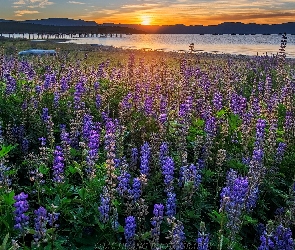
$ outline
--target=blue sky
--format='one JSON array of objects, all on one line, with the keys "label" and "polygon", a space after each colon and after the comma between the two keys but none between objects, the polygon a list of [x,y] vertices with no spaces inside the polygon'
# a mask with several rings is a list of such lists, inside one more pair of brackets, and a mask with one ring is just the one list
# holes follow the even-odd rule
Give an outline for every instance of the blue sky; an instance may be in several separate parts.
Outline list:
[{"label": "blue sky", "polygon": [[5,19],[21,20],[36,19],[55,17],[64,17],[76,19],[93,20],[99,23],[107,22],[122,23],[161,24],[180,24],[193,25],[202,24],[206,25],[211,24],[217,24],[227,21],[238,21],[246,23],[256,22],[257,23],[272,23],[295,22],[295,0],[278,1],[268,0],[255,1],[249,0],[182,0],[161,1],[157,0],[80,0],[1,0],[0,18]]}]

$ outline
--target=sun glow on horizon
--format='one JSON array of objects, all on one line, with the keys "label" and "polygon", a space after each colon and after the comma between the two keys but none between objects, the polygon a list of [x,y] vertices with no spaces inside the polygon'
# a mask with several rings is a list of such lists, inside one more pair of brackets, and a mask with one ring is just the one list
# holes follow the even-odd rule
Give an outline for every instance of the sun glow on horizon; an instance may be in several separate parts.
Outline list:
[{"label": "sun glow on horizon", "polygon": [[151,17],[149,16],[143,15],[145,16],[141,16],[141,25],[150,25],[151,23]]}]

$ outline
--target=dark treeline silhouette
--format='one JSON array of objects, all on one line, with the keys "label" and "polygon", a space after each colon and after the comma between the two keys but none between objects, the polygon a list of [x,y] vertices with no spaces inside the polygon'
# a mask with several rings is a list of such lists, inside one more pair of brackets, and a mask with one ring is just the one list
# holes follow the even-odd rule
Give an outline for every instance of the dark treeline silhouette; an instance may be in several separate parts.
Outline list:
[{"label": "dark treeline silhouette", "polygon": [[[136,29],[139,29],[148,33],[163,34],[248,34],[246,35],[255,34],[277,34],[285,32],[289,34],[295,33],[295,22],[292,22],[280,24],[271,24],[273,25],[250,23],[246,24],[239,22],[226,22],[216,25],[211,25],[207,26],[199,25],[193,25],[187,26],[182,24],[172,25],[149,25],[127,24],[118,24],[118,26],[124,27],[128,27]],[[104,28],[116,24],[103,24]]]},{"label": "dark treeline silhouette", "polygon": [[[226,34],[277,34],[285,32],[288,34],[295,34],[295,22],[291,22],[279,24],[273,24],[269,25],[252,23],[246,24],[239,22],[226,22],[216,25],[210,25],[206,26],[200,25],[193,25],[187,26],[182,24],[170,25],[151,25],[129,24],[117,24],[111,23],[97,24],[94,22],[88,22],[81,20],[66,19],[64,23],[62,18],[55,18],[50,19],[35,20],[19,21],[12,21],[0,20],[0,33],[41,33],[54,34],[58,33],[67,34],[75,34],[79,33],[90,34],[109,34],[114,33],[121,34],[125,33],[128,34],[143,34],[145,33],[158,34]],[[77,25],[77,23],[81,24],[83,25]],[[54,25],[48,25],[49,23]]]},{"label": "dark treeline silhouette", "polygon": [[0,33],[20,33],[18,34],[27,33],[33,33],[52,34],[56,34],[60,33],[65,34],[77,34],[81,33],[86,34],[111,34],[109,33],[118,34],[129,34],[146,33],[146,32],[129,27],[110,26],[106,26],[108,27],[96,25],[98,26],[60,26],[46,25],[27,23],[13,21],[9,22],[0,22]]}]

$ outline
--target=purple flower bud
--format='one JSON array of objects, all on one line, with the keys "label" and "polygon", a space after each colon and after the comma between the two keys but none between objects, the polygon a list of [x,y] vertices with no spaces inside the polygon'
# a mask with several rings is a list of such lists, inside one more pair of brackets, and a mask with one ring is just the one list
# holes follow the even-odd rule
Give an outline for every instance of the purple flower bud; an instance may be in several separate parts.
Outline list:
[{"label": "purple flower bud", "polygon": [[179,222],[175,224],[174,225],[172,229],[172,235],[171,244],[175,250],[181,250],[185,249],[184,246],[184,242],[186,238],[185,236],[183,224],[180,222]]},{"label": "purple flower bud", "polygon": [[49,117],[48,108],[43,108],[43,112],[41,118],[45,124],[49,119]]},{"label": "purple flower bud", "polygon": [[164,176],[165,192],[171,192],[173,191],[173,187],[172,185],[173,181],[174,167],[174,163],[172,158],[170,157],[165,157],[165,160],[163,161],[162,168],[162,173]]},{"label": "purple flower bud", "polygon": [[111,206],[110,201],[110,197],[108,192],[106,188],[104,186],[103,195],[102,193],[100,197],[101,201],[101,205],[98,208],[98,209],[100,213],[100,220],[104,223],[106,223],[109,219],[109,215]]},{"label": "purple flower bud", "polygon": [[172,216],[173,218],[176,214],[176,194],[171,192],[167,193],[167,195],[168,199],[167,197],[166,208],[166,215],[171,218]]},{"label": "purple flower bud", "polygon": [[140,173],[144,175],[148,175],[149,169],[149,164],[150,152],[150,148],[148,143],[146,141],[141,148],[141,154],[140,161],[141,159],[140,169]]},{"label": "purple flower bud", "polygon": [[36,216],[34,220],[35,221],[34,228],[35,226],[35,231],[34,238],[35,242],[39,242],[41,240],[45,238],[46,232],[46,227],[48,220],[47,214],[47,210],[45,208],[41,207],[39,209],[34,211],[35,216]]},{"label": "purple flower bud", "polygon": [[15,222],[14,228],[20,231],[21,234],[23,234],[26,227],[28,226],[29,222],[29,217],[24,214],[28,211],[29,207],[28,201],[26,200],[28,197],[28,195],[22,192],[18,195],[14,196],[14,200],[16,201],[14,204],[15,209],[14,213],[15,217],[14,216]]},{"label": "purple flower bud", "polygon": [[60,146],[56,146],[56,148],[54,152],[53,172],[53,181],[57,183],[62,183],[64,180],[64,158],[63,154],[62,149]]},{"label": "purple flower bud", "polygon": [[132,216],[128,216],[125,220],[125,225],[124,232],[126,243],[126,247],[128,248],[132,248],[134,245],[134,241],[136,229],[136,225],[135,218]]},{"label": "purple flower bud", "polygon": [[214,106],[214,108],[218,111],[222,109],[223,108],[222,101],[222,97],[221,93],[217,92],[215,92],[213,97],[212,102]]}]

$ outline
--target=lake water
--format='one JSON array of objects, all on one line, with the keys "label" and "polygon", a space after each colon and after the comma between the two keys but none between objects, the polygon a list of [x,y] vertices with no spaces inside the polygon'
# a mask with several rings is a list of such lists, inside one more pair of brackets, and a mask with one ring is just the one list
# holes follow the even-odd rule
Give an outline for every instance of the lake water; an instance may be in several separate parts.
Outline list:
[{"label": "lake water", "polygon": [[[189,46],[192,42],[196,51],[222,54],[223,53],[249,55],[262,55],[267,53],[269,55],[275,54],[279,51],[281,40],[281,35],[263,35],[259,34],[255,35],[214,35],[206,34],[202,35],[196,34],[136,34],[132,35],[126,35],[122,37],[92,38],[79,38],[67,41],[69,42],[78,43],[98,44],[123,48],[136,49],[148,49],[170,51],[189,51]],[[295,35],[287,35],[287,44],[286,51],[287,57],[295,58]]]},{"label": "lake water", "polygon": [[[281,35],[277,34],[265,35],[260,34],[252,35],[230,35],[226,34],[220,35],[203,34],[205,35],[195,34],[139,34],[125,35],[125,33],[122,37],[118,36],[109,37],[95,37],[77,38],[63,37],[69,39],[65,43],[90,44],[95,44],[128,49],[147,49],[169,51],[189,51],[189,45],[194,42],[194,49],[197,51],[221,54],[250,55],[252,56],[257,55],[265,55],[266,53],[269,55],[275,54],[279,51],[281,40]],[[295,58],[295,35],[287,34],[287,39],[286,56],[290,58]]]}]

